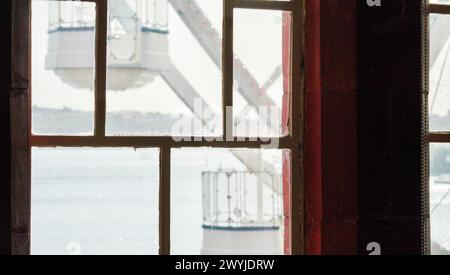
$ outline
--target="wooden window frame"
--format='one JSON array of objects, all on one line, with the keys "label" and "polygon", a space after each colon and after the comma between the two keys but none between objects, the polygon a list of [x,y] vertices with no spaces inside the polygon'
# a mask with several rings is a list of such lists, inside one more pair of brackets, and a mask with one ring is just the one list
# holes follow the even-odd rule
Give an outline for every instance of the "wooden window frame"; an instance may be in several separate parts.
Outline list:
[{"label": "wooden window frame", "polygon": [[430,58],[430,52],[429,52],[431,40],[429,33],[429,17],[431,14],[450,15],[450,5],[432,3],[428,0],[423,0],[424,9],[423,28],[422,33],[424,34],[423,41],[423,62],[422,66],[423,70],[423,79],[424,101],[425,126],[426,133],[427,133],[425,141],[426,150],[424,150],[423,167],[425,168],[424,175],[428,175],[424,178],[423,185],[423,199],[424,205],[423,209],[427,212],[423,216],[426,217],[425,228],[423,228],[424,236],[423,235],[425,246],[424,254],[431,254],[431,230],[430,201],[430,177],[429,173],[430,163],[430,144],[441,144],[450,143],[450,131],[430,131],[428,126],[430,120],[428,106],[429,98],[429,76],[430,66],[429,62]]},{"label": "wooden window frame", "polygon": [[[224,0],[223,43],[223,66],[222,70],[223,88],[222,101],[224,130],[222,136],[216,137],[211,141],[212,137],[204,138],[200,141],[188,141],[190,137],[185,138],[168,136],[157,137],[155,136],[123,137],[107,136],[105,132],[106,116],[106,103],[107,37],[108,5],[107,0],[80,0],[96,3],[95,104],[94,134],[90,136],[46,136],[30,134],[31,147],[101,147],[108,148],[121,147],[144,148],[160,148],[160,189],[159,200],[160,206],[159,229],[160,255],[170,255],[171,200],[170,196],[171,180],[171,149],[203,147],[216,148],[235,148],[256,149],[270,144],[270,141],[258,139],[251,141],[247,138],[235,136],[232,141],[228,136],[233,136],[232,130],[233,121],[226,121],[226,106],[233,107],[233,11],[238,8],[289,11],[292,17],[291,34],[290,108],[289,119],[289,135],[279,138],[279,149],[289,150],[291,154],[291,170],[290,197],[291,214],[290,243],[291,254],[296,255],[304,254],[304,196],[302,152],[304,129],[304,88],[303,51],[304,0],[279,1],[263,0]],[[20,38],[28,42],[27,56],[31,56],[31,23],[25,32],[21,32]],[[29,249],[23,249],[16,254],[30,254],[30,241],[28,237],[25,246]],[[28,1],[27,5],[22,5],[17,8],[29,9],[27,14],[31,14],[31,0],[20,0],[23,2]],[[23,222],[27,223],[29,228],[31,216],[28,211],[23,213]],[[27,102],[30,106],[31,96],[28,94]],[[29,64],[27,68],[29,75],[31,70]],[[31,182],[27,188],[31,191]]]},{"label": "wooden window frame", "polygon": [[[428,3],[426,9],[426,13],[427,19],[430,14],[433,14],[450,15],[450,5],[438,4],[434,4]],[[438,131],[429,131],[429,143],[450,143],[450,131],[436,132]],[[426,40],[427,45],[427,49],[430,42],[430,38],[428,36]],[[428,64],[425,68],[425,69],[428,75],[429,68],[430,69]],[[427,80],[426,87],[427,85],[426,89],[428,92],[428,82]],[[428,22],[428,19],[424,21]],[[425,59],[428,60],[428,57]],[[428,29],[428,26],[424,26],[427,27]],[[429,54],[428,52],[427,55]]]}]

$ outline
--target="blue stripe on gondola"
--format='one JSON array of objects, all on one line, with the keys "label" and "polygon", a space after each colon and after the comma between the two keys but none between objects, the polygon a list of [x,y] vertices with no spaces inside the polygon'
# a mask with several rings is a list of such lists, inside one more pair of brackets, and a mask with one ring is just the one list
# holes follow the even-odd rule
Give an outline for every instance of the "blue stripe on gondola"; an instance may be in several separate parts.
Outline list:
[{"label": "blue stripe on gondola", "polygon": [[262,231],[277,231],[281,228],[278,226],[257,226],[253,227],[249,226],[243,227],[221,226],[215,226],[203,225],[202,228],[206,230],[217,231],[223,231],[242,232]]},{"label": "blue stripe on gondola", "polygon": [[[65,32],[81,32],[94,31],[95,29],[95,27],[58,27],[48,31],[48,33]],[[168,30],[163,30],[152,28],[146,27],[142,27],[141,30],[142,32],[147,33],[170,34]]]},{"label": "blue stripe on gondola", "polygon": [[63,32],[77,32],[94,31],[95,29],[95,27],[57,27],[57,28],[49,30],[48,33]]},{"label": "blue stripe on gondola", "polygon": [[163,30],[154,28],[146,27],[142,27],[142,32],[146,33],[148,32],[152,33],[165,34],[169,34],[169,31],[167,30]]}]

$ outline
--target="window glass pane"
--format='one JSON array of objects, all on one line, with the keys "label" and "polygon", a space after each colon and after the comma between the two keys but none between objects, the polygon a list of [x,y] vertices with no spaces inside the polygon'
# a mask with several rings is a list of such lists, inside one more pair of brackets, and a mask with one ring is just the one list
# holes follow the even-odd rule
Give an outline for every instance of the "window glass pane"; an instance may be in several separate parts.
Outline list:
[{"label": "window glass pane", "polygon": [[261,254],[274,255],[283,254],[288,247],[283,244],[289,243],[289,236],[285,235],[285,230],[289,225],[289,211],[285,207],[288,203],[289,184],[290,180],[289,171],[290,156],[288,151],[276,150],[212,149],[178,149],[172,151],[172,192],[171,196],[172,234],[171,239],[172,254],[182,255],[186,254],[221,255],[225,254],[238,255],[246,255]]},{"label": "window glass pane", "polygon": [[158,240],[159,154],[158,150],[64,148],[34,148],[32,163],[32,221],[31,244],[32,254],[88,254],[158,254],[159,246]]},{"label": "window glass pane", "polygon": [[95,3],[67,1],[44,1],[32,0],[32,117],[32,130],[34,134],[53,135],[93,135],[94,86],[95,42]]},{"label": "window glass pane", "polygon": [[450,53],[450,15],[440,15],[432,14],[430,17],[430,83],[429,100],[430,130],[432,131],[450,131]]},{"label": "window glass pane", "polygon": [[290,81],[289,77],[291,69],[290,59],[291,40],[291,14],[288,12],[245,9],[234,9],[234,53],[235,57],[234,64],[234,106],[233,110],[235,122],[235,135],[242,136],[277,137],[287,135],[288,131]]},{"label": "window glass pane", "polygon": [[448,5],[450,4],[450,0],[430,0],[428,1],[432,4],[443,4]]},{"label": "window glass pane", "polygon": [[430,176],[431,214],[431,230],[432,250],[432,254],[441,255],[450,255],[450,144],[432,144],[430,157],[431,167]]},{"label": "window glass pane", "polygon": [[107,135],[202,135],[207,136],[218,135],[222,132],[221,113],[222,92],[221,67],[222,43],[221,44],[222,0],[171,1],[163,0],[115,0],[109,2],[108,57],[107,90]]}]

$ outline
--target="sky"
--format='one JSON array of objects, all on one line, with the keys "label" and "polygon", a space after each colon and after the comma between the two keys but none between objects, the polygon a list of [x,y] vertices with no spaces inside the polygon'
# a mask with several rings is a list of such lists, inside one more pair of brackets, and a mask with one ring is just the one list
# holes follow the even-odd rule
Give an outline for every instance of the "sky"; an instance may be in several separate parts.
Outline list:
[{"label": "sky", "polygon": [[[281,13],[268,11],[235,10],[235,52],[260,83],[264,83],[281,63]],[[76,110],[93,111],[94,95],[92,91],[81,89],[77,89],[65,83],[53,72],[45,68],[45,61],[48,50],[48,8],[48,1],[34,0],[32,10],[33,43],[32,52],[33,72],[33,93],[32,100],[34,106],[53,108],[67,107]],[[172,7],[169,4],[169,54],[173,63],[177,66],[193,86],[218,114],[221,110],[222,83],[220,71],[209,58],[191,34]],[[141,88],[108,92],[107,107],[108,111],[130,111],[157,112],[175,114],[189,114],[190,112],[161,78],[156,73],[154,81]],[[210,19],[213,26],[221,32],[222,20],[222,0],[197,0],[197,2]],[[282,85],[281,78],[269,91],[270,96],[281,105]],[[242,108],[244,103],[241,97],[236,95],[236,108]],[[93,51],[93,47],[83,47],[89,49]],[[91,13],[95,7],[93,3]]]},{"label": "sky", "polygon": [[[434,65],[430,69],[430,98],[429,103],[430,107],[429,110],[430,114],[441,116],[446,116],[450,110],[449,104],[450,100],[450,56],[448,53],[450,49],[450,40],[447,41],[441,52],[438,57]],[[434,42],[433,36],[431,36],[430,43]]]}]

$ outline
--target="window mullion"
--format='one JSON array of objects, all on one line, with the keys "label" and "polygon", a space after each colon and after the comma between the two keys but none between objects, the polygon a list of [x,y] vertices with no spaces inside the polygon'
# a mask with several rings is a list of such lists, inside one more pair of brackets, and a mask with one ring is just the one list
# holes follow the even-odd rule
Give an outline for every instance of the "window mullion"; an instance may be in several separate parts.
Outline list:
[{"label": "window mullion", "polygon": [[428,8],[428,12],[429,14],[433,13],[440,14],[450,14],[450,5],[442,4],[429,4]]},{"label": "window mullion", "polygon": [[107,61],[107,51],[108,19],[108,4],[107,0],[96,0],[96,38],[95,69],[95,128],[94,135],[97,137],[105,137],[106,113],[106,83]]},{"label": "window mullion", "polygon": [[245,0],[230,0],[232,1],[227,1],[229,2],[236,8],[258,9],[273,10],[278,10],[291,11],[296,2],[302,2],[297,0],[293,1],[283,1],[255,0],[251,0],[253,1]]},{"label": "window mullion", "polygon": [[429,134],[429,142],[432,143],[450,143],[450,133],[440,133],[432,132],[430,133]]},{"label": "window mullion", "polygon": [[234,24],[233,19],[233,6],[231,5],[231,1],[223,1],[224,5],[223,41],[223,70],[222,74],[223,82],[223,98],[222,102],[223,114],[223,130],[225,140],[229,140],[234,137],[233,130],[234,130],[233,111],[233,75],[234,71],[233,40],[233,28]]},{"label": "window mullion", "polygon": [[292,23],[291,27],[292,29],[291,33],[292,37],[291,50],[291,59],[290,86],[291,84],[290,93],[290,125],[289,125],[291,134],[294,140],[300,143],[303,138],[303,132],[304,128],[302,127],[303,123],[304,109],[303,87],[304,79],[302,67],[303,59],[303,31],[302,27],[303,23],[303,13],[304,7],[303,5],[304,1],[298,1],[298,7],[292,11]]},{"label": "window mullion", "polygon": [[171,215],[170,211],[171,203],[171,147],[161,147],[160,150],[160,191],[159,195],[160,213],[159,239],[160,247],[160,255],[170,255],[170,248],[171,230],[170,225]]},{"label": "window mullion", "polygon": [[291,246],[293,255],[299,255],[304,254],[304,195],[302,151],[301,146],[304,134],[303,120],[304,116],[304,77],[302,65],[303,61],[303,32],[304,8],[304,1],[296,1],[292,10],[291,33],[291,53],[290,92],[290,110],[289,114],[290,118],[289,128],[293,141],[293,148],[291,148],[291,186],[290,190],[292,226],[291,231]]}]

